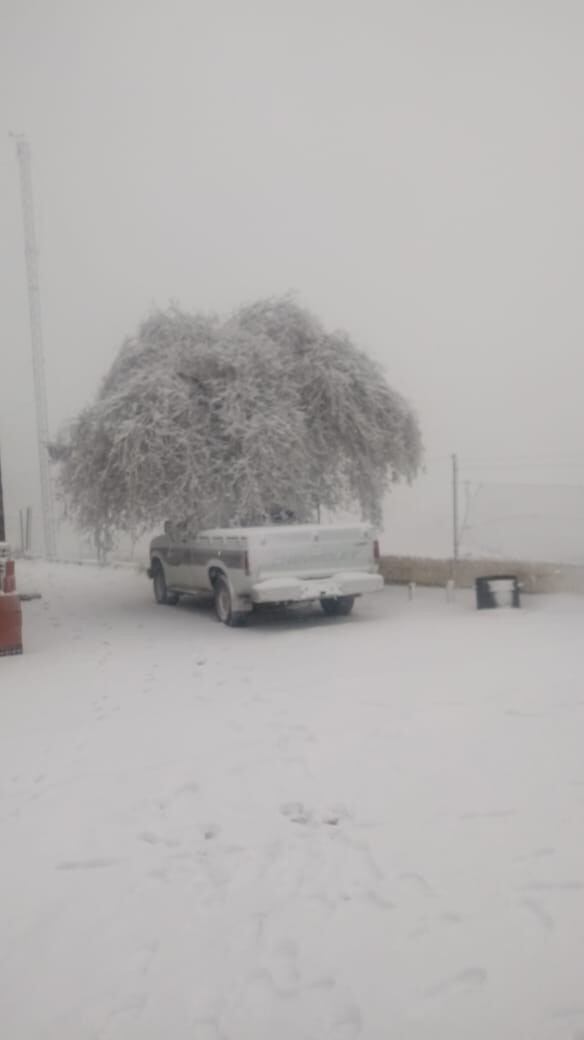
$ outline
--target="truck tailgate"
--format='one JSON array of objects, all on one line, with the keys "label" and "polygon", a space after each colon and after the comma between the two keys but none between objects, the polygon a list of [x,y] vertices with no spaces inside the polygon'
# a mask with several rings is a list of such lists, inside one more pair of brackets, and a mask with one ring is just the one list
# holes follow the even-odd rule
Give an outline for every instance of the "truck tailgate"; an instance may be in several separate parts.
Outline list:
[{"label": "truck tailgate", "polygon": [[289,575],[301,578],[313,578],[330,576],[338,572],[357,571],[376,571],[373,552],[374,534],[371,527],[364,525],[338,526],[307,526],[303,525],[257,530],[248,539],[251,569],[254,577],[264,579]]}]

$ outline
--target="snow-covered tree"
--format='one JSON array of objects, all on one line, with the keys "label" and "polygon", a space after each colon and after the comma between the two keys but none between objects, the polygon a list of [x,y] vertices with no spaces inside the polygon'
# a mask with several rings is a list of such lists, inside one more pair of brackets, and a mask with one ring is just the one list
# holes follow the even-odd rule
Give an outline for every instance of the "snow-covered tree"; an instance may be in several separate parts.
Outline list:
[{"label": "snow-covered tree", "polygon": [[364,517],[379,523],[383,498],[391,481],[414,478],[420,461],[421,440],[416,417],[404,399],[387,384],[382,369],[342,334],[327,332],[311,314],[286,297],[245,306],[225,320],[172,308],[152,314],[123,345],[92,406],[85,409],[52,446],[52,457],[59,463],[61,487],[79,526],[97,532],[147,529],[167,518],[184,519],[191,528],[263,521],[281,509],[301,520],[312,518],[319,506],[333,511],[358,506]]}]

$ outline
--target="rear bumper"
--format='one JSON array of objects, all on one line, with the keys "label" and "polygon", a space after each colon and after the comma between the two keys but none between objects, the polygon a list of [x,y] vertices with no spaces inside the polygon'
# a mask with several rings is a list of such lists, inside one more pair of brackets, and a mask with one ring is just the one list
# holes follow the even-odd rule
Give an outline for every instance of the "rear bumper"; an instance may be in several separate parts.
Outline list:
[{"label": "rear bumper", "polygon": [[274,578],[259,581],[252,586],[251,598],[254,603],[274,603],[299,602],[358,595],[381,590],[385,584],[381,575],[362,572],[348,572],[336,574],[330,577],[321,579],[302,579],[290,577]]}]

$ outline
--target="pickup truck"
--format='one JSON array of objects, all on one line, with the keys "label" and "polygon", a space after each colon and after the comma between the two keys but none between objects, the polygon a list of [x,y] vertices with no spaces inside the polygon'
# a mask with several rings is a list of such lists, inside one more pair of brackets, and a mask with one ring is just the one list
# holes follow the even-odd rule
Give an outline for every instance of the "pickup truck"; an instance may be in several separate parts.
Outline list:
[{"label": "pickup truck", "polygon": [[372,528],[364,523],[343,526],[296,524],[246,528],[203,530],[191,535],[186,528],[166,523],[162,534],[151,541],[149,576],[152,580],[156,603],[175,604],[181,595],[212,594],[218,619],[228,626],[240,625],[254,608],[263,604],[287,605],[317,600],[326,615],[348,615],[353,608],[355,597],[381,589],[384,581],[379,573],[379,548]]}]

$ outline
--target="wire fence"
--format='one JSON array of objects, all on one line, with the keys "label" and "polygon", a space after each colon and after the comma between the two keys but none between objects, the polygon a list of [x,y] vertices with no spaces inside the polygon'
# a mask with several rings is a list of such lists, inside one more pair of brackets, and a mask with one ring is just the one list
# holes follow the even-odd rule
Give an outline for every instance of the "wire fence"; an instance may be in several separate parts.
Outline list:
[{"label": "wire fence", "polygon": [[[584,565],[584,455],[479,459],[459,454],[453,467],[453,455],[428,457],[424,471],[411,486],[396,485],[386,500],[381,544],[384,554],[451,559],[456,548],[460,559],[501,559]],[[8,539],[18,551],[34,555],[43,555],[42,527],[39,503],[7,513],[6,518]],[[57,557],[65,560],[92,561],[98,558],[97,546],[91,534],[81,533],[70,524],[60,506],[57,518]],[[111,561],[141,563],[146,560],[150,534],[139,538],[117,534],[106,554]],[[340,521],[357,518],[347,515],[336,519]]]},{"label": "wire fence", "polygon": [[[62,510],[58,509],[56,513],[56,559],[64,562],[95,563],[128,563],[145,566],[148,556],[148,548],[150,539],[155,532],[138,538],[120,532],[106,543],[100,542],[89,532],[80,531],[69,521]],[[12,511],[6,515],[7,538],[13,550],[21,557],[41,557],[45,555],[45,551],[39,503],[34,506],[26,507],[16,513]]]},{"label": "wire fence", "polygon": [[398,487],[388,500],[385,511],[384,549],[387,553],[447,558],[457,555],[462,559],[514,559],[578,565],[584,564],[584,455],[477,459],[456,455],[430,458],[422,475],[411,488]]}]

